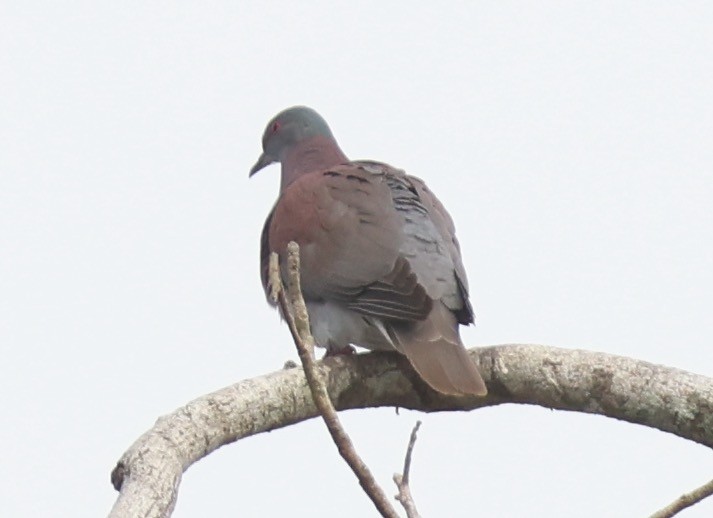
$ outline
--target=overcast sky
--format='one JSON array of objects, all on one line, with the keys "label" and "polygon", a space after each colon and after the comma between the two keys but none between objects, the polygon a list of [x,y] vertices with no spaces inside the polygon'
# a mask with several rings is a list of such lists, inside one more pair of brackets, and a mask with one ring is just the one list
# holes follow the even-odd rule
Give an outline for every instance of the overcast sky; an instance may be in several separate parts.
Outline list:
[{"label": "overcast sky", "polygon": [[[704,2],[504,2],[355,2],[3,2],[0,8],[0,395],[3,407],[0,515],[95,517],[107,514],[116,497],[108,475],[121,454],[156,418],[209,391],[275,370],[296,354],[286,329],[265,302],[258,276],[259,232],[277,194],[279,170],[275,165],[248,181],[247,171],[259,154],[263,126],[277,111],[295,104],[308,104],[323,113],[348,156],[386,161],[426,180],[455,219],[479,325],[462,330],[467,345],[528,342],[626,355],[713,376],[713,4]],[[414,421],[424,419],[413,460],[412,487],[419,508],[426,517],[504,516],[643,517],[713,476],[711,450],[665,433],[601,417],[510,405],[462,414],[423,415],[390,409],[355,411],[341,414],[356,446],[390,495]],[[181,484],[175,517],[286,516],[363,517],[375,514],[319,421],[311,421],[224,447],[190,468]],[[713,500],[681,516],[712,517]]]}]

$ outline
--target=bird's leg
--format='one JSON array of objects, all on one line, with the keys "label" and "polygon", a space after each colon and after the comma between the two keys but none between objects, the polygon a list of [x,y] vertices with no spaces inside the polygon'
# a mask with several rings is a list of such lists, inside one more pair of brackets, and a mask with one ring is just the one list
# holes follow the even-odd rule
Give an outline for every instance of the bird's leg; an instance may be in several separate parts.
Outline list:
[{"label": "bird's leg", "polygon": [[339,347],[330,345],[327,349],[323,357],[324,358],[339,356],[352,355],[357,353],[354,347],[348,344],[346,347]]}]

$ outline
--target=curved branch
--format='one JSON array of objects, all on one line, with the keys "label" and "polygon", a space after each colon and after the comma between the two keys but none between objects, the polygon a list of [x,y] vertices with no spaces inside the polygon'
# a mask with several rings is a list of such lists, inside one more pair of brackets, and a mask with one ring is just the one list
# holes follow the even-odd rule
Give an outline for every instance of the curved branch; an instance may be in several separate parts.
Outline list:
[{"label": "curved branch", "polygon": [[[713,446],[713,379],[679,370],[633,359],[600,353],[532,345],[503,345],[475,349],[470,352],[481,367],[489,392],[487,397],[452,397],[433,392],[411,369],[405,359],[394,353],[375,353],[330,358],[318,363],[337,410],[369,407],[392,406],[424,411],[468,410],[507,403],[533,404],[549,408],[599,414],[666,431],[709,447]],[[109,516],[115,517],[143,516],[161,517],[170,515],[175,503],[182,472],[195,462],[219,447],[245,437],[293,424],[318,415],[301,369],[289,369],[241,382],[201,397],[157,421],[156,425],[138,439],[122,457],[112,473],[112,484],[121,492]]]}]

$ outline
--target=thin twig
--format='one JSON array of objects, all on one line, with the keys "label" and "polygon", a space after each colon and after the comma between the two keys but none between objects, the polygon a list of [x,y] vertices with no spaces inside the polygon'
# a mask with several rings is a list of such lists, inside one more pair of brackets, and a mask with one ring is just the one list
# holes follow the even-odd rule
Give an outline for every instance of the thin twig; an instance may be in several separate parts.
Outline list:
[{"label": "thin twig", "polygon": [[[299,245],[293,241],[288,244],[288,265],[287,294],[289,298],[289,304],[293,314],[295,327],[298,334],[306,348],[309,355],[310,359],[314,360],[314,340],[311,334],[307,309],[303,297],[301,287]],[[320,377],[320,382],[326,394],[326,388]]]},{"label": "thin twig", "polygon": [[[291,241],[287,248],[287,259],[288,297],[281,285],[279,272],[269,272],[271,283],[271,292],[276,295],[294,340],[315,405],[320,413],[339,452],[357,477],[360,484],[383,517],[398,518],[398,515],[383,491],[378,485],[369,469],[357,453],[349,437],[341,425],[322,378],[316,367],[313,355],[313,339],[309,330],[308,314],[300,289],[300,273],[299,246]],[[279,263],[274,252],[270,259],[270,269],[279,268]]]},{"label": "thin twig", "polygon": [[650,518],[669,518],[677,514],[681,511],[691,506],[692,506],[713,494],[713,480],[712,480],[688,493],[683,494],[670,504],[658,511],[652,514]]},{"label": "thin twig", "polygon": [[394,474],[393,479],[396,484],[399,491],[395,498],[401,503],[405,510],[408,518],[421,518],[417,510],[410,489],[409,482],[412,454],[416,440],[418,431],[421,425],[421,421],[417,421],[411,433],[409,442],[405,458],[403,472],[402,474]]}]

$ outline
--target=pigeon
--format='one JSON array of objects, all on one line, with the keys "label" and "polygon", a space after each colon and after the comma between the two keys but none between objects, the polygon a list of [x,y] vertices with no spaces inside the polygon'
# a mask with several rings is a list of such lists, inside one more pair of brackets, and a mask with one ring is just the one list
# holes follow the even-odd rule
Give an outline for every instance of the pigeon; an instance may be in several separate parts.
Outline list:
[{"label": "pigeon", "polygon": [[405,356],[418,374],[432,388],[445,395],[486,395],[487,389],[478,368],[465,349],[459,334],[459,325],[473,323],[474,316],[468,293],[468,284],[452,219],[442,204],[420,179],[384,163],[366,160],[350,161],[340,148],[327,123],[315,110],[301,105],[283,110],[269,121],[262,138],[262,153],[250,172],[250,177],[272,163],[281,163],[281,179],[279,196],[263,227],[260,254],[262,283],[269,302],[268,270],[269,256],[274,251],[280,256],[281,272],[285,279],[287,243],[294,241],[300,245],[301,283],[315,345],[326,348],[329,355],[353,352],[352,345],[371,350],[396,350]]}]

